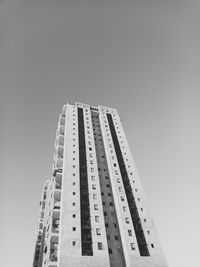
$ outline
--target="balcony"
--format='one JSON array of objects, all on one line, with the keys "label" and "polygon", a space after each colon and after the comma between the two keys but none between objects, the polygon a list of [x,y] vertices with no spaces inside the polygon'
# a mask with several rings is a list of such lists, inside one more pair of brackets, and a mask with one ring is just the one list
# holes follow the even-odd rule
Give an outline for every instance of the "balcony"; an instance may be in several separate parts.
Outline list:
[{"label": "balcony", "polygon": [[53,263],[58,261],[58,243],[56,242],[51,242],[50,253],[49,259],[51,263],[52,261]]},{"label": "balcony", "polygon": [[60,125],[63,126],[65,125],[65,117],[62,117],[61,115],[60,120]]},{"label": "balcony", "polygon": [[57,149],[57,157],[61,159],[63,158],[64,151],[64,147],[62,146],[58,146]]},{"label": "balcony", "polygon": [[64,126],[60,126],[59,130],[59,134],[62,135],[66,134],[65,133],[65,127]]},{"label": "balcony", "polygon": [[61,200],[61,190],[60,189],[56,189],[54,193],[54,198],[56,203],[57,202]]},{"label": "balcony", "polygon": [[60,184],[61,186],[62,182],[62,174],[60,173],[56,173],[55,178],[56,184]]},{"label": "balcony", "polygon": [[55,160],[55,167],[59,169],[62,169],[63,165],[63,159],[57,158]]},{"label": "balcony", "polygon": [[58,144],[61,146],[64,146],[64,136],[60,135],[58,140]]}]

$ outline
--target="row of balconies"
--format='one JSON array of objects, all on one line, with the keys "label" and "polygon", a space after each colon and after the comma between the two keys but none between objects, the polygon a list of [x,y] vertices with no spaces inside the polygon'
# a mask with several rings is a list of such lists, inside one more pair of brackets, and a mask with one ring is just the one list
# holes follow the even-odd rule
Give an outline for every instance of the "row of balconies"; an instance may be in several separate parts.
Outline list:
[{"label": "row of balconies", "polygon": [[59,122],[56,139],[55,150],[55,155],[53,163],[53,175],[55,179],[54,202],[52,214],[52,223],[50,241],[50,247],[49,262],[48,267],[57,267],[58,255],[58,240],[59,236],[60,220],[60,208],[61,204],[60,202],[61,198],[62,178],[63,161],[64,151],[64,143],[65,123],[65,119],[66,105],[64,105],[60,117]]}]

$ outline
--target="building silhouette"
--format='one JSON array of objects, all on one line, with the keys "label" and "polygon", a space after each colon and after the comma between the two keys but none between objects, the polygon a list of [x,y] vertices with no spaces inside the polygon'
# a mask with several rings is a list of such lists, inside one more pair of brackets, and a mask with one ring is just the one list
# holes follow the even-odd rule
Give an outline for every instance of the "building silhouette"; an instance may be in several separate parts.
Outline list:
[{"label": "building silhouette", "polygon": [[149,213],[140,181],[118,113],[116,109],[101,106],[95,107],[81,103],[71,104],[67,103],[60,114],[55,143],[55,151],[51,178],[45,183],[40,204],[40,217],[33,263],[33,267],[120,267],[168,267],[158,239],[153,221]]}]

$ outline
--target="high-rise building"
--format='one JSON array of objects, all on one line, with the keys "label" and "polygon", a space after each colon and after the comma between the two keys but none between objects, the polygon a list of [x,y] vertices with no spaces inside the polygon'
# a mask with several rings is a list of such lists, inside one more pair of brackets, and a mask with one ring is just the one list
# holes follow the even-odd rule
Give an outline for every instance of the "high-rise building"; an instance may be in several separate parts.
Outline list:
[{"label": "high-rise building", "polygon": [[116,109],[101,106],[95,107],[81,103],[71,104],[67,103],[63,108],[59,120],[56,136],[52,175],[50,179],[45,183],[40,204],[40,218],[34,258],[33,267],[133,267],[168,267],[158,239],[153,221],[149,213],[140,181],[118,113]]}]

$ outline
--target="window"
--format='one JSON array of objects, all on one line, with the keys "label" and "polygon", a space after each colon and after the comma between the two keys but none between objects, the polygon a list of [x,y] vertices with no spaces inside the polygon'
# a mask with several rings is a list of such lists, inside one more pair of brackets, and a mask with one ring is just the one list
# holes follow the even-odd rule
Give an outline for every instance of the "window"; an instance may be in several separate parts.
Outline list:
[{"label": "window", "polygon": [[128,235],[131,236],[132,236],[132,231],[130,230],[128,230]]},{"label": "window", "polygon": [[119,189],[119,192],[122,192],[122,187],[117,188]]},{"label": "window", "polygon": [[123,206],[123,211],[126,211],[127,210],[126,206]]},{"label": "window", "polygon": [[91,180],[95,180],[95,176],[91,176]]},{"label": "window", "polygon": [[133,243],[131,243],[131,249],[134,250],[135,250],[135,244]]},{"label": "window", "polygon": [[114,167],[118,166],[116,164],[116,163],[113,163]]},{"label": "window", "polygon": [[118,175],[119,175],[119,174],[118,170],[115,170],[115,174]]},{"label": "window", "polygon": [[96,200],[97,199],[97,195],[95,194],[93,194],[93,199]]},{"label": "window", "polygon": [[92,184],[92,189],[96,189],[96,185],[94,184]]},{"label": "window", "polygon": [[74,185],[75,185],[75,182],[71,183]]},{"label": "window", "polygon": [[115,235],[115,240],[119,240],[119,239],[118,235]]},{"label": "window", "polygon": [[128,217],[125,217],[126,224],[127,223],[129,223],[130,222]]},{"label": "window", "polygon": [[74,214],[71,216],[74,218],[77,216]]},{"label": "window", "polygon": [[147,233],[150,235],[150,231],[148,229]]},{"label": "window", "polygon": [[108,233],[107,238],[109,241],[110,239],[110,235]]},{"label": "window", "polygon": [[89,147],[89,150],[92,151],[92,147]]},{"label": "window", "polygon": [[107,216],[107,212],[104,212],[104,216]]},{"label": "window", "polygon": [[73,227],[72,230],[75,231],[76,231],[76,227]]},{"label": "window", "polygon": [[121,196],[121,201],[124,201],[124,196]]},{"label": "window", "polygon": [[108,184],[106,184],[106,187],[109,188],[111,186]]},{"label": "window", "polygon": [[95,222],[99,222],[99,216],[95,216]]},{"label": "window", "polygon": [[106,221],[105,225],[106,229],[108,227],[108,223]]},{"label": "window", "polygon": [[91,172],[94,172],[94,168],[91,168]]},{"label": "window", "polygon": [[151,247],[154,248],[154,244],[151,244]]},{"label": "window", "polygon": [[111,193],[108,193],[108,196],[111,196]]},{"label": "window", "polygon": [[73,241],[72,244],[72,246],[76,246],[76,241]]},{"label": "window", "polygon": [[75,206],[75,202],[73,202],[72,205]]},{"label": "window", "polygon": [[116,223],[113,224],[115,229],[116,227],[117,229],[117,224]]},{"label": "window", "polygon": [[103,250],[103,244],[100,242],[96,243],[98,244],[98,250]]},{"label": "window", "polygon": [[113,203],[111,202],[108,203],[110,204],[108,205],[113,206]]},{"label": "window", "polygon": [[120,178],[117,178],[117,183],[120,183]]},{"label": "window", "polygon": [[98,205],[96,204],[94,204],[94,210],[98,210]]},{"label": "window", "polygon": [[100,228],[96,228],[96,233],[97,235],[101,235]]},{"label": "window", "polygon": [[143,211],[143,208],[141,208],[141,211]]},{"label": "window", "polygon": [[146,218],[145,220],[144,218],[144,222],[147,222]]},{"label": "window", "polygon": [[110,248],[108,250],[110,255],[111,253],[112,255],[112,249]]},{"label": "window", "polygon": [[77,194],[75,193],[77,192],[73,192],[73,195]]}]

